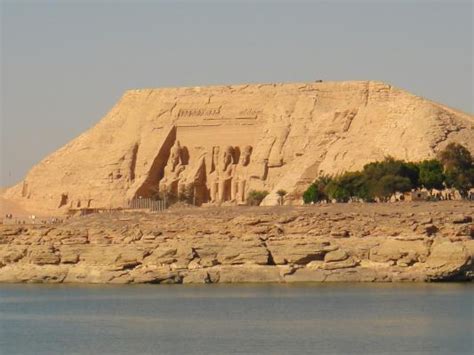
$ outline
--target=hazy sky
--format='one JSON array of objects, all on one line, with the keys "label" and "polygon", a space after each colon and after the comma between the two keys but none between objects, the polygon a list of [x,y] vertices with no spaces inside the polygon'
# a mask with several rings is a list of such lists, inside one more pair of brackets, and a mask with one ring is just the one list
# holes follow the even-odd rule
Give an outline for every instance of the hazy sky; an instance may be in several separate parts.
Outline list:
[{"label": "hazy sky", "polygon": [[204,85],[255,82],[273,82],[327,80],[381,80],[472,114],[473,107],[473,1],[430,1],[426,0],[372,1],[316,1],[301,3],[290,1],[277,3],[270,1],[215,2],[103,1],[1,1],[1,125],[0,186],[9,185],[21,179],[34,164],[97,122],[112,106],[125,90],[133,88]]}]

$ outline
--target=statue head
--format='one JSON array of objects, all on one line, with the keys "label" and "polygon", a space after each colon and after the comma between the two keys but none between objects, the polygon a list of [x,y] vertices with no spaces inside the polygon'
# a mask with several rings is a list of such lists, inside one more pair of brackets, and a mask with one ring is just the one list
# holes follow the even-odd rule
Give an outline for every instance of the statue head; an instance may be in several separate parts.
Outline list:
[{"label": "statue head", "polygon": [[247,166],[250,162],[250,158],[252,151],[252,147],[250,146],[245,146],[245,147],[242,152],[240,161],[242,166]]}]

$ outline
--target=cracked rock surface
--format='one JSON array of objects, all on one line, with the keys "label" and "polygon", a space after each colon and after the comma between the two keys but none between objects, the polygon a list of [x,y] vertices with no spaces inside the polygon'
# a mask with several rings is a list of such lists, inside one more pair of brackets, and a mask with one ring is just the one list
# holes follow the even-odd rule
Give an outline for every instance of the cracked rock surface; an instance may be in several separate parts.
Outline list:
[{"label": "cracked rock surface", "polygon": [[[307,282],[354,281],[359,282],[436,281],[473,280],[474,226],[472,219],[474,203],[449,201],[436,203],[338,204],[298,207],[259,207],[187,208],[154,214],[137,212],[106,213],[72,218],[60,225],[0,225],[0,282],[131,283],[172,283]],[[427,231],[427,222],[437,228]]]}]

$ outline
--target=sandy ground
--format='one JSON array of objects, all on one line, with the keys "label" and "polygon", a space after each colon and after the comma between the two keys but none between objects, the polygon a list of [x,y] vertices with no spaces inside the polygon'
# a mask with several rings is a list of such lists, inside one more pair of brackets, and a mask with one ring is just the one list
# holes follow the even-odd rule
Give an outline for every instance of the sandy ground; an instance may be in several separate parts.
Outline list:
[{"label": "sandy ground", "polygon": [[205,216],[234,217],[237,215],[260,215],[269,214],[284,215],[293,212],[311,212],[316,211],[333,215],[341,214],[362,213],[368,214],[373,213],[384,213],[388,214],[409,213],[414,213],[416,214],[434,212],[453,213],[460,213],[464,212],[468,214],[474,212],[474,201],[440,201],[438,202],[407,202],[385,203],[339,203],[321,204],[297,206],[269,206],[260,207],[238,206],[214,207],[203,207],[199,208],[195,207],[172,206],[163,213],[181,215],[201,215]]},{"label": "sandy ground", "polygon": [[[127,210],[108,213],[93,214],[86,217],[75,217],[71,219],[85,222],[92,219],[100,220],[106,223],[111,219],[125,217],[139,220],[144,216],[153,219],[158,219],[164,214],[173,216],[190,216],[208,218],[233,218],[237,216],[284,215],[291,213],[310,213],[314,212],[326,214],[330,216],[338,215],[363,214],[377,214],[396,215],[402,213],[413,213],[417,215],[423,215],[431,212],[459,214],[459,213],[474,214],[474,201],[442,201],[438,202],[408,202],[386,203],[343,203],[291,206],[251,207],[247,206],[197,207],[179,204],[172,206],[163,212],[151,213],[141,210]],[[56,217],[63,219],[64,215],[51,215],[28,211],[21,206],[0,196],[0,221],[10,212],[17,219],[28,220],[33,213],[38,219]]]},{"label": "sandy ground", "polygon": [[74,224],[78,226],[83,224],[96,223],[104,225],[110,225],[120,221],[127,221],[127,223],[139,223],[145,220],[160,222],[170,219],[181,219],[186,222],[188,218],[201,218],[205,220],[229,220],[238,216],[262,218],[269,216],[273,218],[291,215],[302,215],[313,214],[324,215],[328,218],[363,215],[368,216],[376,216],[395,221],[403,215],[412,215],[416,219],[421,219],[433,214],[451,215],[457,215],[461,214],[474,215],[474,201],[441,201],[439,202],[419,202],[413,203],[409,202],[389,203],[346,203],[324,204],[319,205],[256,207],[242,206],[209,207],[179,206],[173,206],[163,212],[150,213],[137,210],[132,210],[117,212],[93,214],[86,216],[78,216],[70,218],[66,224]]}]

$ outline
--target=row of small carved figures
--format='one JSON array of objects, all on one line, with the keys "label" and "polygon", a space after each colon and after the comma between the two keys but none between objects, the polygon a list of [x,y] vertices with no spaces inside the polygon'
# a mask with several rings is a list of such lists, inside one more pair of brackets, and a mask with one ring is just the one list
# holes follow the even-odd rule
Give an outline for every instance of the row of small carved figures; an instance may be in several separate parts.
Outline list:
[{"label": "row of small carved figures", "polygon": [[[189,117],[212,116],[218,116],[221,112],[221,108],[220,107],[216,108],[205,108],[183,109],[178,110],[178,118],[185,117]],[[239,111],[239,115],[256,115],[261,114],[264,110],[250,108]]]},{"label": "row of small carved figures", "polygon": [[200,116],[209,115],[213,116],[221,114],[220,113],[220,107],[218,108],[211,108],[191,109],[180,109],[178,113],[178,117],[183,117]]}]

